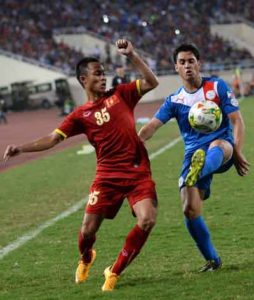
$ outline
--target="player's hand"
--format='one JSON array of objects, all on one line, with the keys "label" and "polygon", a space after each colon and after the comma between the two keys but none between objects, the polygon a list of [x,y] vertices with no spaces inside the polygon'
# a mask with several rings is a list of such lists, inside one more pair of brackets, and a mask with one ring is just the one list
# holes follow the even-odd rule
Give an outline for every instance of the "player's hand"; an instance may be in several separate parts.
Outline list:
[{"label": "player's hand", "polygon": [[234,151],[233,157],[234,161],[234,164],[238,174],[241,176],[246,176],[248,173],[250,164],[249,163],[245,157],[241,152]]},{"label": "player's hand", "polygon": [[133,53],[134,49],[131,42],[125,39],[120,39],[116,41],[116,46],[118,50],[118,52],[122,54],[127,56]]},{"label": "player's hand", "polygon": [[9,158],[17,155],[21,153],[21,149],[18,146],[14,145],[8,145],[4,153],[3,160],[6,162]]}]

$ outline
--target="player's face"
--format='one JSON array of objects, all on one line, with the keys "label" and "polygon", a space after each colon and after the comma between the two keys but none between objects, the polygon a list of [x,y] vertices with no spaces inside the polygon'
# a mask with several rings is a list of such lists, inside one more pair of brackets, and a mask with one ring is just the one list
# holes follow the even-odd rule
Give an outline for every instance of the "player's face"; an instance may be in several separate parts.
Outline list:
[{"label": "player's face", "polygon": [[87,71],[86,75],[81,76],[81,79],[84,86],[86,90],[91,92],[95,94],[100,94],[105,92],[106,88],[106,79],[103,65],[97,62],[92,62],[88,64]]},{"label": "player's face", "polygon": [[186,51],[188,52],[179,52],[177,56],[177,60],[175,65],[175,69],[178,73],[181,78],[186,81],[192,81],[199,77],[200,75],[200,63],[192,52]]}]

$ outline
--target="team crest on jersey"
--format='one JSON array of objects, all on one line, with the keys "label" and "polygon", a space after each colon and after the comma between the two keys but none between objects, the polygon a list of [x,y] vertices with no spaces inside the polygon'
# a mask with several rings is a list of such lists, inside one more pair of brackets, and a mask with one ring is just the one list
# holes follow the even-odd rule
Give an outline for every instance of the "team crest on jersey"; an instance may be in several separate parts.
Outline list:
[{"label": "team crest on jersey", "polygon": [[90,116],[92,112],[90,111],[85,111],[83,114],[84,119],[85,118]]},{"label": "team crest on jersey", "polygon": [[236,107],[239,106],[239,103],[234,94],[232,91],[228,91],[227,94],[227,95],[230,100],[232,105]]},{"label": "team crest on jersey", "polygon": [[216,98],[216,94],[214,90],[209,90],[205,93],[207,94],[205,95],[207,100],[214,100]]},{"label": "team crest on jersey", "polygon": [[177,103],[184,103],[184,97],[179,95],[175,95],[171,97],[171,101]]},{"label": "team crest on jersey", "polygon": [[114,95],[110,97],[105,100],[104,102],[107,108],[109,108],[120,102],[119,98],[115,95]]}]

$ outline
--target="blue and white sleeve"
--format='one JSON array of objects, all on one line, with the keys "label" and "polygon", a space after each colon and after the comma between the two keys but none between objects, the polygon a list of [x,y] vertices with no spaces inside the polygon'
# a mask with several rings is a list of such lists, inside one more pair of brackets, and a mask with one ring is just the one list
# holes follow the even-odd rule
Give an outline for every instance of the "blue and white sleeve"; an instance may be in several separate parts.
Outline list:
[{"label": "blue and white sleeve", "polygon": [[165,124],[167,122],[172,118],[174,117],[174,113],[173,106],[171,101],[171,97],[169,96],[164,102],[155,114],[154,117],[161,121],[161,122]]},{"label": "blue and white sleeve", "polygon": [[221,79],[218,82],[218,84],[217,89],[221,104],[221,108],[222,110],[225,114],[229,114],[231,113],[239,110],[239,105],[238,101],[235,96],[232,90],[226,83],[226,82]]}]

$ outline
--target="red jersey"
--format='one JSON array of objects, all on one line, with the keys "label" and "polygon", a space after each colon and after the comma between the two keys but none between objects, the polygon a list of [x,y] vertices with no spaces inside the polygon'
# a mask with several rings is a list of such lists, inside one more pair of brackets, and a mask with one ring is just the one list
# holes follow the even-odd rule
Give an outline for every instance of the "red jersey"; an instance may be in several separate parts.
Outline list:
[{"label": "red jersey", "polygon": [[60,134],[65,138],[80,134],[86,134],[89,141],[96,151],[97,159],[97,163],[96,178],[140,178],[140,176],[151,174],[149,161],[147,151],[138,136],[136,130],[133,110],[141,97],[140,92],[140,81],[138,80],[127,84],[123,84],[105,93],[103,97],[93,102],[88,101],[84,105],[79,107],[66,117],[61,125],[55,131]]}]

